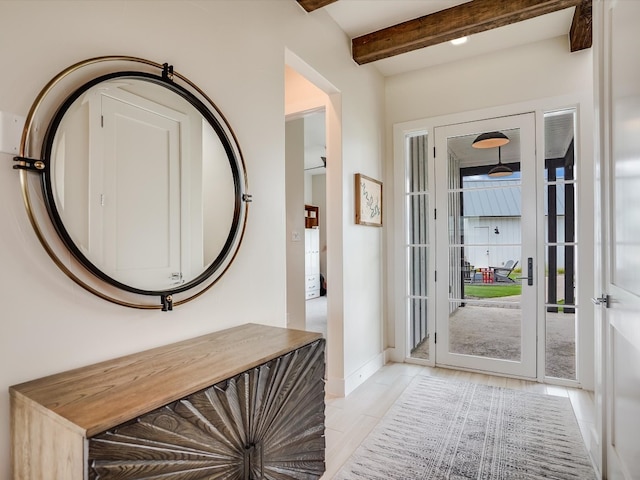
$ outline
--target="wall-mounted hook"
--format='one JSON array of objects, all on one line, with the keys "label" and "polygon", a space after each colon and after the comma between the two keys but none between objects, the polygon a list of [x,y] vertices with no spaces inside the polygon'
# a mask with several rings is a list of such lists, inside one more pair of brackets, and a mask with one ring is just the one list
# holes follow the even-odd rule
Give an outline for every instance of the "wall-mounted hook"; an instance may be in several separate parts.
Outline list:
[{"label": "wall-mounted hook", "polygon": [[40,172],[45,169],[45,165],[44,161],[37,159],[33,159],[24,157],[17,156],[13,158],[14,162],[18,162],[17,164],[13,165],[13,169],[18,169],[35,171]]},{"label": "wall-mounted hook", "polygon": [[162,74],[163,79],[171,81],[173,80],[174,71],[173,70],[173,65],[169,65],[168,63],[164,63],[163,65],[163,69]]},{"label": "wall-mounted hook", "polygon": [[171,311],[173,310],[173,306],[172,295],[161,295],[162,312],[163,311]]}]

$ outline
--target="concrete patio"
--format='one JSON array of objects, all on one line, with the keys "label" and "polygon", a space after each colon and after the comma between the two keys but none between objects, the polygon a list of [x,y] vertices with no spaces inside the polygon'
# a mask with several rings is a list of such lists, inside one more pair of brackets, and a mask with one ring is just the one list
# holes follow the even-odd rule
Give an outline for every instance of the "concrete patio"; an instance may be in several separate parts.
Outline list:
[{"label": "concrete patio", "polygon": [[[521,312],[519,308],[511,308],[510,302],[515,307],[519,297],[503,297],[498,300],[505,303],[498,305],[488,302],[462,306],[450,315],[449,320],[450,352],[455,353],[510,360],[520,360],[520,318]],[[568,379],[576,379],[575,363],[575,313],[546,313],[546,376]],[[428,342],[424,341],[410,353],[413,358],[428,358]]]}]

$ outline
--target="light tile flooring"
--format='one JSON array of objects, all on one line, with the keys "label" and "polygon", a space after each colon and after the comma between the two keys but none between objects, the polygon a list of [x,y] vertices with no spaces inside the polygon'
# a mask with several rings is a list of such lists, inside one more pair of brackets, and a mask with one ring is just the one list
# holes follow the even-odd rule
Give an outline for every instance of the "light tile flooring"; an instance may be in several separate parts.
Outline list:
[{"label": "light tile flooring", "polygon": [[386,365],[346,398],[326,398],[326,471],[321,480],[331,479],[383,416],[416,375],[434,376],[495,386],[532,391],[538,393],[570,397],[584,439],[588,438],[588,432],[594,428],[594,401],[592,392],[582,390],[502,377],[408,364],[391,363]]}]

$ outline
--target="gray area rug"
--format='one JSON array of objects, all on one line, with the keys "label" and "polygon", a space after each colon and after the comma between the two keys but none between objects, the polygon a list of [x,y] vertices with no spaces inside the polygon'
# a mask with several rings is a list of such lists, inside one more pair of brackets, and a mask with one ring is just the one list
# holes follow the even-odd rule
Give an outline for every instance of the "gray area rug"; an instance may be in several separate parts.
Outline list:
[{"label": "gray area rug", "polygon": [[342,480],[364,479],[369,480],[494,479],[568,479],[591,480],[597,478],[586,452],[569,398],[531,393],[517,390],[418,376],[410,385],[334,478]]}]

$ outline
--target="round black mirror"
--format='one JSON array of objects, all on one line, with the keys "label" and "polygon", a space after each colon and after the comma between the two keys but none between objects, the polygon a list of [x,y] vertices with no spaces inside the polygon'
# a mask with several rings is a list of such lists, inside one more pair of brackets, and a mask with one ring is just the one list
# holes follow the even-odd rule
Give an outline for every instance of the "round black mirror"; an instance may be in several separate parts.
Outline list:
[{"label": "round black mirror", "polygon": [[180,75],[181,84],[174,81],[174,74],[165,63],[160,74],[144,71],[114,71],[91,78],[72,90],[52,116],[42,142],[41,166],[43,199],[53,227],[66,247],[86,270],[105,283],[136,295],[159,295],[165,308],[176,294],[214,282],[228,267],[236,253],[243,235],[247,211],[246,176],[240,151],[232,131],[219,111],[200,90]]}]

